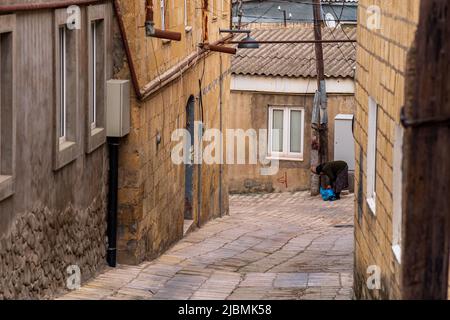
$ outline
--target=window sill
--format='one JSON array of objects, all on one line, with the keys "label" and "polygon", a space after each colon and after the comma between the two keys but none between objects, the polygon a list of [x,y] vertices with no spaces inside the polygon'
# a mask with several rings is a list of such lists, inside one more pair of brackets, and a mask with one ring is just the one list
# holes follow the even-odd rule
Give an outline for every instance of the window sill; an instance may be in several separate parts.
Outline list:
[{"label": "window sill", "polygon": [[398,263],[401,264],[401,246],[399,245],[394,245],[393,247],[392,245],[392,250],[395,257]]},{"label": "window sill", "polygon": [[0,201],[2,201],[6,199],[14,194],[14,181],[13,176],[10,176],[0,175]]},{"label": "window sill", "polygon": [[69,141],[64,142],[58,145],[58,150],[54,160],[54,170],[58,170],[62,168],[75,160],[78,156],[78,146],[75,142]]},{"label": "window sill", "polygon": [[106,143],[106,132],[105,128],[96,128],[91,130],[90,130],[88,139],[87,144],[87,149],[86,153],[88,153],[88,154],[93,152],[104,144]]},{"label": "window sill", "polygon": [[376,216],[376,199],[374,198],[367,198],[367,204],[373,215]]},{"label": "window sill", "polygon": [[272,160],[286,161],[290,161],[303,162],[304,161],[303,157],[298,158],[290,157],[282,157],[270,156],[265,159]]}]

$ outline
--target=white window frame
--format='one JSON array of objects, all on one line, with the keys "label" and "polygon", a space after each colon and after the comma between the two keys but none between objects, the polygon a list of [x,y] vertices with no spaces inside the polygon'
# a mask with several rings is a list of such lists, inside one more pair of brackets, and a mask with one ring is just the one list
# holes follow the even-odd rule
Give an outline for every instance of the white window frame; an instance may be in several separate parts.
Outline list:
[{"label": "white window frame", "polygon": [[401,124],[397,124],[395,131],[394,151],[393,166],[393,217],[392,221],[393,225],[393,237],[392,250],[398,263],[401,263],[402,243],[402,210],[403,190],[402,185],[403,173],[402,169],[403,155],[403,147],[404,129]]},{"label": "white window frame", "polygon": [[[77,159],[80,154],[79,117],[79,68],[80,30],[67,28],[67,23],[69,14],[66,9],[56,9],[54,12],[54,45],[53,49],[54,53],[55,70],[53,79],[55,83],[54,118],[54,141],[53,170],[59,170]],[[63,37],[61,28],[65,29]],[[63,39],[64,43],[60,44]]]},{"label": "white window frame", "polygon": [[109,29],[110,23],[107,5],[101,4],[99,5],[89,6],[87,10],[87,22],[86,27],[89,31],[88,42],[89,81],[88,79],[89,95],[89,101],[86,120],[86,153],[90,153],[95,151],[106,142],[106,85],[109,63],[107,49],[110,42],[110,36]]},{"label": "white window frame", "polygon": [[90,67],[90,71],[92,79],[90,90],[92,90],[92,94],[91,101],[92,104],[90,109],[91,117],[90,126],[91,130],[95,130],[97,127],[97,98],[96,100],[97,92],[97,60],[97,26],[98,24],[96,20],[90,22],[91,42],[91,50],[90,54],[92,55],[92,62]]},{"label": "white window frame", "polygon": [[[268,158],[273,159],[293,161],[303,161],[304,153],[304,140],[305,118],[305,110],[303,107],[293,106],[269,106],[268,127]],[[302,116],[301,117],[301,149],[300,153],[292,152],[290,150],[290,139],[291,117],[291,111],[300,111]],[[277,152],[273,151],[272,147],[273,137],[273,112],[278,110],[279,111],[283,111],[283,152]]]},{"label": "white window frame", "polygon": [[367,155],[367,173],[366,171],[367,179],[367,192],[366,196],[368,205],[373,214],[376,215],[376,178],[377,138],[378,116],[378,105],[375,100],[370,96],[368,106],[369,109],[368,114],[368,132]]},{"label": "white window frame", "polygon": [[184,0],[184,24],[186,28],[188,25],[188,0]]},{"label": "white window frame", "polygon": [[58,28],[59,36],[59,50],[60,54],[59,59],[59,70],[58,72],[60,80],[60,85],[59,89],[60,93],[59,106],[60,115],[59,120],[59,143],[64,144],[67,140],[67,89],[66,85],[67,79],[67,57],[66,59],[67,51],[67,33],[67,28],[64,24]]},{"label": "white window frame", "polygon": [[[16,69],[16,16],[12,14],[10,15],[0,15],[0,118],[2,117],[2,113],[5,112],[0,127],[0,134],[1,138],[0,145],[0,202],[10,197],[14,194],[15,184],[15,166],[16,144],[16,93],[15,89]],[[2,57],[3,52],[7,52],[6,57]],[[9,65],[3,65],[4,61]],[[6,71],[2,70],[4,67]]]},{"label": "white window frame", "polygon": [[165,0],[160,0],[160,6],[161,22],[161,30],[165,30],[166,29],[165,26],[165,21],[166,23],[165,18],[166,18],[165,15]]}]

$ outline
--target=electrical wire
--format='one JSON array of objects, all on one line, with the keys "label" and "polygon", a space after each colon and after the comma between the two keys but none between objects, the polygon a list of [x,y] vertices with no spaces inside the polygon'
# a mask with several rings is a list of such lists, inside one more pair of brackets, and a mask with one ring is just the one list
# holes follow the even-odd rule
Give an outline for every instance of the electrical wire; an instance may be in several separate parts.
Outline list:
[{"label": "electrical wire", "polygon": [[[159,83],[159,90],[158,90],[161,97],[162,103],[162,113],[163,117],[162,122],[162,127],[160,130],[159,134],[161,135],[161,139],[164,139],[164,135],[163,133],[164,129],[165,117],[165,112],[166,110],[165,105],[164,96],[161,89],[162,89],[161,77],[159,69],[159,65],[157,59],[155,50],[153,42],[154,39],[152,37],[151,40],[150,38],[153,55],[155,60],[156,70],[158,75]],[[162,135],[161,133],[162,131]]]},{"label": "electrical wire", "polygon": [[[351,40],[350,38],[343,27],[340,20],[338,18],[338,22],[335,29],[336,29],[339,25],[341,29],[344,34],[347,38],[347,39]],[[334,13],[336,14],[335,10],[334,10],[333,6],[330,6]],[[346,6],[344,1],[344,4],[341,6],[344,8]],[[352,42],[352,46],[353,46],[355,50],[356,48],[355,46]],[[343,10],[342,8],[341,13],[342,15]]]},{"label": "electrical wire", "polygon": [[[309,1],[304,1],[284,0],[273,0],[274,3],[272,7],[260,16],[250,15],[242,15],[242,17],[251,18],[255,18],[254,20],[245,24],[246,25],[253,23],[260,19],[271,10],[276,3],[282,4],[291,3],[297,5],[310,5],[314,6],[316,3]],[[335,14],[338,19],[338,25],[337,23],[336,28],[343,22],[351,22],[352,20],[347,21],[342,20],[342,16],[345,8],[348,8],[348,4],[343,1],[340,15],[337,15],[333,5],[336,3],[330,1],[326,2],[322,1],[322,5],[324,3],[328,4]],[[294,19],[290,18],[289,21],[294,22],[313,22],[313,19]],[[284,18],[271,17],[267,19],[274,20],[284,20]],[[259,8],[257,7],[253,7],[252,10]]]}]

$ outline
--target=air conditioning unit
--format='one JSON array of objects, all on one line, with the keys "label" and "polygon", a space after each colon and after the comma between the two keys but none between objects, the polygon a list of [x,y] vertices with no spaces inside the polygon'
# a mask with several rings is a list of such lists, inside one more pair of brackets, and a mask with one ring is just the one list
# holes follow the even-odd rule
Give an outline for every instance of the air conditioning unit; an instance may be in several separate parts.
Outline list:
[{"label": "air conditioning unit", "polygon": [[106,118],[106,131],[108,137],[124,137],[130,133],[130,80],[109,80],[107,83],[107,95]]}]

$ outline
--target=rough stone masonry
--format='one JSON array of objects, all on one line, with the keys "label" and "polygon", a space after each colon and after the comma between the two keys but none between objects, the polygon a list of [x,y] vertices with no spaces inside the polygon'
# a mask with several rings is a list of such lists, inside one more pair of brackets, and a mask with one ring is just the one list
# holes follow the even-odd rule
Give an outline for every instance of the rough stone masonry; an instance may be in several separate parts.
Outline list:
[{"label": "rough stone masonry", "polygon": [[67,267],[73,265],[79,266],[81,273],[81,281],[89,279],[104,265],[107,242],[105,235],[106,231],[105,212],[103,197],[99,197],[84,211],[77,210],[70,206],[62,212],[52,211],[45,207],[40,207],[23,215],[14,222],[10,235],[0,240],[0,299],[16,299],[49,298],[66,286],[67,272]]}]

